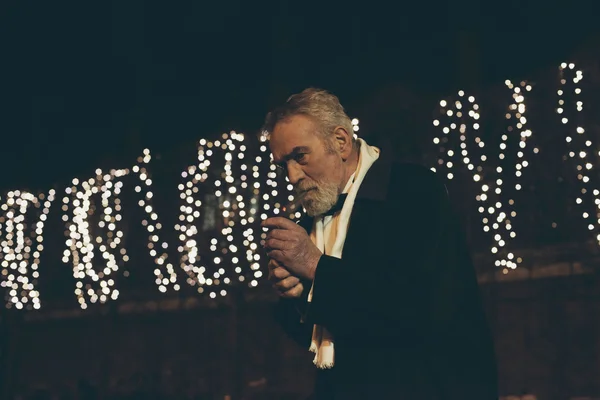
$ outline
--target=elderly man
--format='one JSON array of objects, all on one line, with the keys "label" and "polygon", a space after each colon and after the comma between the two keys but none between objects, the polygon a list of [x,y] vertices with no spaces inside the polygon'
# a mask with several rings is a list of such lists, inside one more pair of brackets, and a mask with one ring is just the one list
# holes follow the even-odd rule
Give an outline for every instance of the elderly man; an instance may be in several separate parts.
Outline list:
[{"label": "elderly man", "polygon": [[497,379],[493,344],[482,306],[475,274],[463,233],[451,208],[445,187],[429,169],[416,165],[393,163],[389,151],[371,146],[361,139],[354,140],[351,121],[335,96],[323,90],[306,89],[267,115],[265,129],[274,161],[286,174],[307,214],[297,224],[283,217],[270,218],[262,223],[269,231],[265,244],[269,259],[269,276],[281,297],[275,314],[286,332],[315,354],[314,365],[318,368],[314,399],[409,399],[488,400],[497,399]]}]

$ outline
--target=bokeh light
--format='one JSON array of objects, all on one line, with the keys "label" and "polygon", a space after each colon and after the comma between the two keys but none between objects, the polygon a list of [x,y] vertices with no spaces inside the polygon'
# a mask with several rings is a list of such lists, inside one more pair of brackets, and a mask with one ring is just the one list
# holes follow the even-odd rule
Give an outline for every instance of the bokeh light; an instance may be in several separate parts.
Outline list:
[{"label": "bokeh light", "polygon": [[165,293],[170,286],[177,291],[181,288],[177,280],[178,276],[172,263],[168,261],[168,251],[169,246],[166,241],[161,240],[161,233],[162,227],[157,210],[153,207],[153,200],[154,194],[152,190],[152,180],[149,172],[147,168],[152,158],[151,153],[149,149],[144,149],[142,156],[138,157],[137,162],[132,169],[141,183],[135,186],[135,191],[144,197],[138,200],[138,204],[143,210],[146,216],[142,221],[142,225],[148,233],[147,249],[155,264],[154,273],[156,283],[160,292]]},{"label": "bokeh light", "polygon": [[97,169],[95,176],[86,180],[72,179],[72,185],[66,188],[63,200],[63,220],[65,224],[66,248],[63,253],[63,263],[72,265],[76,285],[75,294],[82,309],[86,309],[89,303],[104,302],[118,299],[119,293],[115,286],[115,277],[119,267],[128,261],[128,255],[122,244],[123,232],[120,228],[122,217],[119,195],[123,186],[122,178],[130,173],[128,169],[112,170],[105,174],[101,169]]},{"label": "bokeh light", "polygon": [[[441,130],[442,135],[434,137],[433,142],[439,149],[440,155],[436,166],[431,168],[450,181],[457,175],[457,166],[464,165],[468,174],[476,184],[478,191],[476,198],[484,232],[492,234],[493,244],[490,250],[497,258],[495,263],[496,267],[503,267],[504,274],[510,269],[515,269],[522,260],[507,249],[507,243],[516,237],[512,220],[516,215],[514,208],[515,201],[503,194],[503,177],[512,168],[517,178],[521,177],[523,171],[528,165],[528,161],[524,159],[524,152],[528,138],[532,136],[532,130],[525,128],[527,121],[526,115],[525,93],[531,90],[532,86],[524,82],[516,86],[508,80],[504,83],[512,92],[513,103],[509,105],[505,118],[510,122],[502,134],[498,151],[489,151],[480,133],[481,110],[474,96],[466,95],[464,91],[458,91],[458,98],[441,100],[439,104],[441,116],[433,120],[433,125]],[[513,150],[516,152],[516,163],[509,165],[506,153]],[[515,190],[521,190],[521,185],[516,179]]]},{"label": "bokeh light", "polygon": [[[143,212],[141,223],[147,235],[142,241],[133,239],[128,242],[146,247],[153,262],[152,270],[158,290],[162,293],[181,290],[181,277],[199,293],[205,293],[211,298],[227,296],[233,283],[256,288],[266,275],[262,246],[267,235],[259,223],[270,216],[284,216],[296,221],[302,216],[301,210],[285,214],[282,207],[294,199],[292,187],[284,171],[273,164],[266,136],[253,137],[232,131],[212,141],[203,139],[198,142],[196,162],[183,170],[178,185],[179,198],[175,226],[176,237],[174,241],[164,229],[154,203],[153,181],[148,168],[153,156],[146,148],[131,169],[96,170],[94,177],[86,179],[74,178],[64,190],[62,205],[66,247],[61,260],[72,269],[75,280],[75,295],[81,308],[119,298],[118,276],[128,274],[124,267],[130,259],[124,244],[123,213],[121,198],[125,189],[131,192]],[[450,183],[465,176],[475,189],[475,203],[484,233],[489,234],[496,267],[506,274],[523,262],[516,247],[517,231],[522,221],[514,205],[522,200],[523,175],[539,150],[530,143],[533,133],[528,120],[528,105],[532,84],[505,80],[512,99],[504,112],[505,127],[494,124],[493,130],[502,129],[498,137],[483,135],[481,108],[474,95],[459,91],[452,97],[439,101],[439,114],[432,121],[438,133],[433,139],[437,155],[434,170]],[[44,244],[45,227],[55,196],[54,189],[36,195],[26,191],[12,190],[0,196],[0,285],[6,289],[7,308],[40,309],[41,303],[38,281]],[[593,169],[600,155],[585,127],[582,91],[583,72],[573,63],[565,63],[559,66],[560,80],[556,111],[559,123],[565,130],[567,168],[574,168],[577,177],[574,201],[585,222],[584,226],[600,243],[600,193]],[[359,120],[352,118],[353,136],[358,138]]]},{"label": "bokeh light", "polygon": [[565,158],[574,169],[577,176],[577,193],[575,197],[575,201],[585,222],[585,228],[595,233],[596,239],[600,243],[600,233],[598,233],[598,224],[600,224],[600,195],[595,178],[594,164],[597,160],[593,153],[595,148],[591,137],[584,127],[583,113],[584,108],[581,85],[583,78],[583,71],[577,69],[575,64],[563,62],[559,67],[560,81],[560,87],[557,92],[558,98],[557,115],[561,123],[566,129],[566,140],[569,150]]},{"label": "bokeh light", "polygon": [[7,309],[13,307],[19,309],[39,309],[41,305],[40,294],[37,288],[37,281],[39,277],[40,256],[44,249],[44,227],[52,204],[55,198],[55,190],[51,189],[46,196],[43,192],[36,196],[31,193],[18,191],[8,191],[5,202],[1,203],[0,226],[0,260],[2,279],[1,286],[6,288]]}]

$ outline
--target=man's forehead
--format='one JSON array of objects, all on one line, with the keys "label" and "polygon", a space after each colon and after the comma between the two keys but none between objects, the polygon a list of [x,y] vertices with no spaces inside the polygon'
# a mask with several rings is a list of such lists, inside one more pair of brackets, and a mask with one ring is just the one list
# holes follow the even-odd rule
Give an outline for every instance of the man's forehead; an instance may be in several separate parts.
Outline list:
[{"label": "man's forehead", "polygon": [[300,150],[305,151],[314,145],[318,140],[315,124],[308,118],[301,116],[295,116],[289,120],[283,121],[277,124],[270,136],[269,145],[274,158],[282,158]]}]

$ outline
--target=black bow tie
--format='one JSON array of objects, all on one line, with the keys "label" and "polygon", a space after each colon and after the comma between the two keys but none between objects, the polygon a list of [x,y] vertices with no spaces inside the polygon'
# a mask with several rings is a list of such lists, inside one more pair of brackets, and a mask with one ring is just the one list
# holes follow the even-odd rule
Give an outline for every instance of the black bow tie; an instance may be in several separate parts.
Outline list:
[{"label": "black bow tie", "polygon": [[338,196],[338,197],[337,201],[331,209],[321,215],[325,216],[331,216],[338,212],[342,210],[345,201],[348,195],[347,193],[343,193]]}]

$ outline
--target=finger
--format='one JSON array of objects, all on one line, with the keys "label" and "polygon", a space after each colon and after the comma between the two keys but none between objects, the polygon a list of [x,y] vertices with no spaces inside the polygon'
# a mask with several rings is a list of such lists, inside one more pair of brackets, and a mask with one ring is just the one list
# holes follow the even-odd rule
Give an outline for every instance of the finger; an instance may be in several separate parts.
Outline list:
[{"label": "finger", "polygon": [[280,267],[275,269],[270,272],[270,277],[274,278],[273,279],[278,281],[286,278],[292,275],[291,274],[286,268]]},{"label": "finger", "polygon": [[269,262],[268,280],[275,280],[280,279],[275,276],[274,271],[280,267],[271,264],[273,263],[277,263],[273,260]]},{"label": "finger", "polygon": [[270,249],[279,249],[281,250],[286,249],[290,247],[290,242],[282,240],[271,238],[272,239],[267,239],[265,242],[265,248]]},{"label": "finger", "polygon": [[262,222],[261,225],[263,227],[274,229],[292,230],[303,229],[298,225],[289,219],[282,217],[271,217]]},{"label": "finger", "polygon": [[275,269],[278,268],[283,267],[277,260],[271,259],[270,258],[268,265],[268,267],[270,271]]},{"label": "finger", "polygon": [[279,249],[268,250],[267,254],[269,257],[275,260],[281,264],[285,265],[285,259],[283,251]]},{"label": "finger", "polygon": [[279,267],[270,267],[269,272],[268,279],[271,280],[277,280],[282,279],[292,274],[283,267],[277,266]]},{"label": "finger", "polygon": [[286,298],[297,298],[301,296],[303,291],[303,286],[302,284],[298,284],[292,288],[286,291],[287,292],[280,293],[280,296]]},{"label": "finger", "polygon": [[274,287],[279,291],[283,293],[292,288],[300,283],[299,279],[293,276],[288,276],[290,277],[285,278],[274,284]]},{"label": "finger", "polygon": [[285,240],[293,240],[296,236],[296,234],[288,230],[280,229],[271,229],[267,235],[267,239],[274,238],[274,239]]}]

